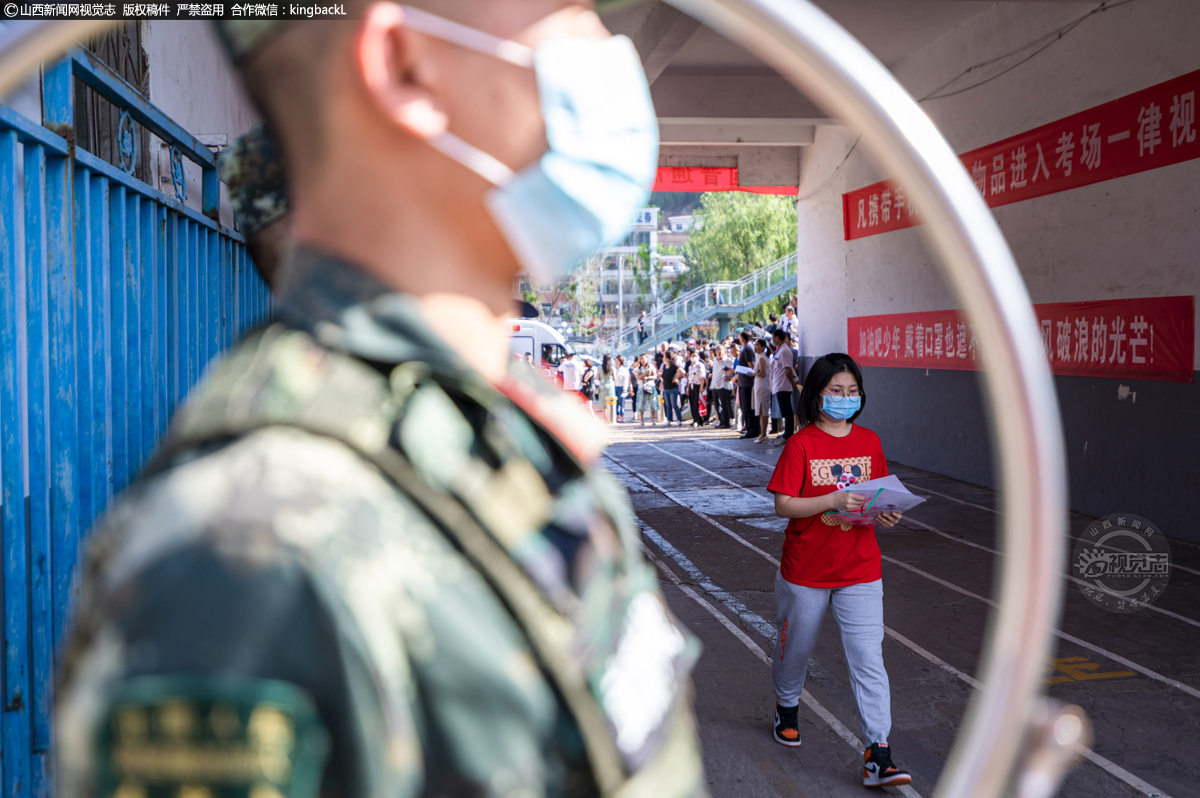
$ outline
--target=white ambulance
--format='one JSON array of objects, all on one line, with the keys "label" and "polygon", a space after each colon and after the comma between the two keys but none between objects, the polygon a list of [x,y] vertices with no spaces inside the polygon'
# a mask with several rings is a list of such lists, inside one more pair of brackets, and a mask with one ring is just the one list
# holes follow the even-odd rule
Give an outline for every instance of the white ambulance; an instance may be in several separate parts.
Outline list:
[{"label": "white ambulance", "polygon": [[510,337],[510,352],[514,355],[522,357],[530,355],[535,368],[552,381],[556,375],[558,367],[568,352],[575,351],[560,333],[548,324],[530,319],[509,319]]}]

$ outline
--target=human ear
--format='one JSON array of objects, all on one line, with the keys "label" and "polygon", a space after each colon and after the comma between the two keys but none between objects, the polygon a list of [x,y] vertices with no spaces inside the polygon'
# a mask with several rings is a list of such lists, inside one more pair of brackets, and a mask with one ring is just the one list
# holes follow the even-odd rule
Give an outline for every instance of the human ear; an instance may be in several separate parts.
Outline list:
[{"label": "human ear", "polygon": [[376,109],[393,124],[414,137],[427,140],[445,132],[449,124],[448,116],[430,88],[421,82],[417,62],[420,50],[414,35],[404,24],[404,10],[392,2],[380,2],[367,7],[364,22],[354,45],[359,75]]}]

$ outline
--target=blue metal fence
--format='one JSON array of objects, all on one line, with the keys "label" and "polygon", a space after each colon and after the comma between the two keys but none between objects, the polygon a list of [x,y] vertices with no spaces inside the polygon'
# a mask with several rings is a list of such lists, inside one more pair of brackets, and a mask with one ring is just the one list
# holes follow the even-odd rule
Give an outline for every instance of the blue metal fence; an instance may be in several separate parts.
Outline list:
[{"label": "blue metal fence", "polygon": [[[270,294],[250,262],[240,235],[218,224],[219,189],[213,153],[91,55],[78,52],[43,71],[43,122],[37,123],[0,104],[0,470],[2,541],[3,656],[0,660],[3,708],[0,712],[0,784],[4,798],[50,795],[52,691],[58,648],[73,598],[80,551],[86,532],[114,495],[128,485],[164,431],[175,408],[212,358],[270,313]],[[74,78],[122,109],[122,142],[135,147],[135,121],[171,146],[175,196],[168,196],[73,144]],[[201,211],[185,206],[184,157],[201,167]]]}]

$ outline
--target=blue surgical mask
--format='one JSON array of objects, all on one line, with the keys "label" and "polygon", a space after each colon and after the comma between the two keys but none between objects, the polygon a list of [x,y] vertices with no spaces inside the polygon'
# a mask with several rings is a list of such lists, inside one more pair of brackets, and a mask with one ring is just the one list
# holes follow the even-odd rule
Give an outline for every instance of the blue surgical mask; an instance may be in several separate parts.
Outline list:
[{"label": "blue surgical mask", "polygon": [[429,141],[432,146],[495,185],[485,200],[490,213],[528,274],[539,282],[553,282],[601,247],[614,243],[626,234],[634,211],[646,203],[658,164],[658,127],[646,78],[633,43],[623,35],[600,40],[574,38],[550,40],[532,48],[485,33],[419,10],[405,7],[405,22],[410,28],[535,71],[549,148],[537,163],[517,173],[496,159],[447,131]]},{"label": "blue surgical mask", "polygon": [[848,420],[861,409],[861,396],[822,396],[822,410],[825,415],[834,420]]}]

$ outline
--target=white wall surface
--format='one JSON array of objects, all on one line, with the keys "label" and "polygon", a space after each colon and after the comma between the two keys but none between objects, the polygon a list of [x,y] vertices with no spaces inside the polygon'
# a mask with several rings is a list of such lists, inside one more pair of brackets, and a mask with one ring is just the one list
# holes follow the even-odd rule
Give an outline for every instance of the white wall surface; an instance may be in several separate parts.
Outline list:
[{"label": "white wall surface", "polygon": [[[149,64],[149,100],[193,135],[225,134],[227,143],[260,120],[243,92],[236,74],[229,63],[210,23],[203,21],[145,21],[143,42]],[[41,76],[38,72],[2,101],[31,120],[41,122]],[[155,188],[169,195],[174,194],[160,140],[151,136]],[[199,210],[202,190],[200,169],[185,159],[188,205]],[[221,222],[231,229],[233,222],[226,189],[221,185]]]},{"label": "white wall surface", "polygon": [[[1126,297],[1200,294],[1200,159],[998,208],[993,211],[1015,254],[1034,302],[1061,302]],[[1093,15],[1033,58],[985,84],[958,95],[922,103],[957,152],[966,152],[1200,68],[1200,3],[1195,0],[1140,0]],[[844,127],[822,126],[802,156],[798,224],[801,271],[798,292],[803,330],[802,353],[810,358],[831,351],[847,351],[846,317],[959,307],[938,271],[917,227],[849,242],[843,240],[841,194],[891,176],[877,172],[861,145],[842,163],[857,134]],[[915,97],[928,96],[969,68],[1004,55],[1057,30],[1096,8],[1096,3],[1003,2],[973,18],[895,64],[893,72]],[[951,89],[970,85],[1013,65],[1017,57],[960,78]]]},{"label": "white wall surface", "polygon": [[[145,23],[147,27],[144,43],[149,62],[150,101],[195,136],[224,134],[228,143],[260,120],[243,92],[236,74],[225,55],[210,23],[201,21],[153,21]],[[185,171],[188,178],[188,205],[198,207],[201,192],[200,169],[190,165]],[[232,218],[224,186],[222,186],[221,222],[232,228]],[[158,174],[158,188],[168,194],[173,194],[168,170]],[[159,165],[159,144],[154,142],[155,158]]]},{"label": "white wall surface", "polygon": [[[9,106],[21,114],[40,123],[41,117],[40,72],[36,72],[30,76],[19,86],[4,97],[0,97],[0,101]],[[4,29],[7,24],[0,20],[0,29]]]}]

